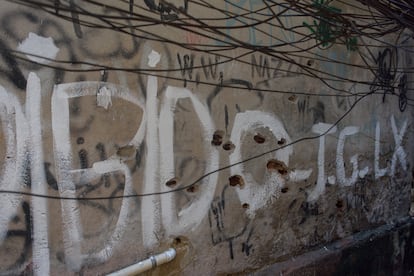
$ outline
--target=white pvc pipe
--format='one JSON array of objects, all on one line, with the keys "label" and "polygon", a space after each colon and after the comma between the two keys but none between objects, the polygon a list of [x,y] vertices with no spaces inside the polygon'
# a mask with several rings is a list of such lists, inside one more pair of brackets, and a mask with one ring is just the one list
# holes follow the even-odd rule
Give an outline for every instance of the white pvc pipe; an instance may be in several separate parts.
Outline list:
[{"label": "white pvc pipe", "polygon": [[173,248],[169,248],[169,249],[162,253],[155,255],[149,257],[149,258],[115,272],[107,275],[110,276],[130,276],[138,274],[147,271],[156,267],[160,265],[171,261],[175,258],[176,254],[176,250]]}]

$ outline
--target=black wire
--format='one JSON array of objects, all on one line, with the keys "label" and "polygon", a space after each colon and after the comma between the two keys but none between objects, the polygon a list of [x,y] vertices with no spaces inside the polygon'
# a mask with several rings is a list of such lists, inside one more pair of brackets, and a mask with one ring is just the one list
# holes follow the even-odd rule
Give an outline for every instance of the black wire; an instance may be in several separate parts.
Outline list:
[{"label": "black wire", "polygon": [[[96,13],[97,7],[102,7],[102,2],[91,0],[83,0],[81,6],[62,3],[57,8],[52,1],[19,0],[15,1],[6,0],[19,5],[40,10],[71,23],[74,12],[78,16],[77,23],[82,27],[110,30],[132,38],[160,42],[187,50],[214,55],[224,59],[207,65],[214,66],[235,62],[245,65],[254,66],[253,62],[244,60],[254,54],[259,54],[282,61],[297,67],[300,71],[294,74],[318,80],[326,87],[330,89],[331,93],[313,93],[301,91],[288,91],[273,89],[260,89],[253,87],[242,87],[205,81],[158,75],[162,73],[180,72],[181,68],[158,69],[115,67],[97,63],[81,61],[49,60],[51,64],[41,64],[41,66],[67,72],[120,71],[142,75],[160,76],[166,79],[182,81],[211,86],[272,93],[303,95],[322,97],[359,97],[326,132],[319,135],[304,137],[287,144],[220,168],[201,176],[190,184],[169,191],[104,197],[63,197],[0,189],[0,193],[15,194],[62,200],[100,200],[130,198],[167,194],[185,190],[196,185],[206,185],[200,181],[211,175],[238,165],[258,159],[276,151],[301,142],[320,138],[341,122],[366,97],[380,94],[398,97],[401,113],[408,107],[413,107],[412,100],[407,95],[412,89],[408,87],[407,73],[413,72],[410,68],[398,67],[398,63],[392,68],[384,67],[384,63],[378,58],[384,51],[403,50],[409,53],[414,52],[410,46],[399,45],[399,39],[405,27],[397,17],[395,12],[401,3],[392,1],[389,12],[383,10],[384,2],[379,0],[377,5],[371,4],[355,13],[340,12],[331,5],[331,0],[317,6],[315,1],[307,1],[287,0],[283,1],[263,0],[264,5],[258,9],[250,10],[227,0],[223,1],[238,11],[232,11],[216,7],[204,0],[188,0],[188,4],[197,5],[216,15],[215,17],[196,17],[191,15],[184,9],[165,5],[177,14],[177,19],[170,21],[162,21],[160,7],[150,7],[143,3],[130,5],[130,1],[119,1],[125,4],[125,9],[114,5],[105,5],[106,13]],[[362,64],[342,61],[325,56],[320,52],[326,41],[320,40],[303,25],[286,27],[281,19],[301,20],[310,24],[317,22],[328,28],[335,35],[328,43],[329,47],[347,47],[348,39],[354,37],[358,42],[355,52],[360,58]],[[350,70],[369,70],[372,74],[372,81],[364,81],[346,77],[301,64],[300,59],[307,59],[315,61],[344,66]],[[212,41],[212,43],[190,43],[177,41],[168,37],[162,33],[152,33],[146,28],[166,25],[180,31],[187,32]],[[240,32],[257,31],[263,39],[276,40],[279,44],[256,45],[242,40],[231,34],[229,30]],[[334,87],[333,82],[365,85],[372,88],[356,93]],[[300,37],[293,41],[288,41],[264,30],[271,27],[282,31]],[[8,49],[7,54],[25,63],[37,64],[22,55],[37,56]],[[394,44],[386,40],[386,36],[399,31]],[[243,51],[234,58],[226,53],[235,50]],[[356,9],[355,5],[339,0],[344,7]],[[193,65],[187,69],[198,69],[207,67],[202,65]],[[271,65],[266,65],[265,70],[277,70]],[[236,22],[234,26],[223,23],[229,20]],[[89,69],[78,68],[82,65],[94,67]],[[365,39],[373,40],[369,43],[365,43]],[[406,4],[403,8],[412,8]],[[279,72],[291,72],[284,69]]]},{"label": "black wire", "polygon": [[296,140],[292,142],[259,154],[253,156],[235,163],[225,166],[207,173],[201,176],[190,184],[174,189],[168,191],[139,194],[124,195],[114,196],[104,197],[106,196],[98,197],[69,197],[55,196],[45,195],[28,192],[24,192],[8,190],[0,190],[0,193],[25,195],[37,197],[50,199],[67,200],[101,200],[116,199],[133,198],[149,196],[161,195],[168,194],[185,190],[196,185],[203,185],[203,183],[197,184],[204,179],[216,173],[226,170],[235,166],[249,162],[265,156],[269,154],[288,147],[292,146],[301,142],[317,139],[327,134],[341,122],[355,107],[359,102],[369,95],[369,94],[357,98],[349,109],[340,116],[334,124],[321,134],[313,136],[304,137]]}]

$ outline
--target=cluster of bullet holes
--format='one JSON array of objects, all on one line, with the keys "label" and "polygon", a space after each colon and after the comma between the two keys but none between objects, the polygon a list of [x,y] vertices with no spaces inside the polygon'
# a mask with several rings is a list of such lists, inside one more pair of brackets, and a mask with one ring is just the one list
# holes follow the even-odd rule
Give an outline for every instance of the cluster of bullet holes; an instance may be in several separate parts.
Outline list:
[{"label": "cluster of bullet holes", "polygon": [[[273,159],[268,161],[267,165],[267,169],[270,170],[276,171],[283,176],[288,175],[288,168],[284,162],[277,160]],[[243,188],[245,183],[243,179],[240,175],[234,175],[229,178],[229,185],[234,187],[239,185],[239,188]],[[224,131],[216,131],[213,136],[212,145],[221,145],[223,137]],[[266,137],[259,133],[257,133],[253,136],[253,140],[258,144],[264,144],[266,141]],[[276,142],[280,147],[286,144],[286,138],[282,138]],[[290,189],[287,187],[283,187],[281,190],[282,193],[287,193]],[[245,203],[241,206],[246,209],[249,208],[249,204]]]},{"label": "cluster of bullet holes", "polygon": [[[266,142],[266,138],[262,135],[260,133],[256,133],[253,138],[256,143],[261,144],[265,143]],[[283,138],[282,138],[276,142],[278,143],[276,144],[280,145],[284,145],[286,142],[287,141]]]},{"label": "cluster of bullet holes", "polygon": [[[234,175],[229,178],[229,185],[234,187],[236,186],[240,186],[238,187],[243,188],[244,184],[244,182],[243,178],[239,175]],[[247,209],[250,207],[248,203],[244,203],[243,205],[242,203],[242,208]]]},{"label": "cluster of bullet holes", "polygon": [[235,147],[235,146],[231,141],[227,141],[227,142],[223,144],[223,139],[225,132],[220,130],[218,130],[214,132],[212,141],[211,142],[212,145],[214,146],[218,146],[222,145],[222,148],[227,151],[230,151],[234,149]]},{"label": "cluster of bullet holes", "polygon": [[[213,137],[211,144],[214,146],[218,146],[222,145],[223,149],[227,151],[233,150],[236,146],[230,141],[229,141],[223,144],[223,139],[225,132],[221,130],[218,130],[214,132]],[[258,133],[254,135],[253,140],[258,144],[262,144],[266,142],[266,138],[262,135]],[[287,141],[283,138],[277,141],[278,146],[279,145],[284,145]]]},{"label": "cluster of bullet holes", "polygon": [[[178,183],[178,178],[173,178],[169,180],[164,184],[168,187],[172,189],[176,187]],[[197,187],[196,185],[192,185],[188,187],[187,186],[186,191],[189,193],[195,193],[197,191]]]}]

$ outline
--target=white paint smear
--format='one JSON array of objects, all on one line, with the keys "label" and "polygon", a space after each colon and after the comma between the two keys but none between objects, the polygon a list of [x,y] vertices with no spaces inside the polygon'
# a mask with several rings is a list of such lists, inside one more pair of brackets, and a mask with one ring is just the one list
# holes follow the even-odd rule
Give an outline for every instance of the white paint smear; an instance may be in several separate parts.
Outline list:
[{"label": "white paint smear", "polygon": [[103,107],[103,108],[107,109],[112,105],[111,96],[111,92],[106,86],[102,86],[97,93],[97,106]]},{"label": "white paint smear", "polygon": [[327,178],[328,182],[330,185],[334,185],[336,182],[336,177],[332,175],[333,176],[330,176]]},{"label": "white paint smear", "polygon": [[29,60],[39,63],[43,64],[47,64],[51,62],[51,60],[55,59],[59,50],[54,43],[53,39],[51,37],[47,37],[38,36],[37,34],[30,32],[28,37],[19,44],[17,48],[19,51],[24,52]]},{"label": "white paint smear", "polygon": [[[40,80],[35,73],[30,73],[27,82],[27,104],[26,106],[28,110],[27,114],[29,117],[30,123],[29,125],[32,144],[30,149],[31,157],[31,172],[32,192],[36,194],[47,194],[47,183],[43,168],[43,163],[44,163],[42,142],[41,127],[41,89]],[[36,197],[32,197],[33,235],[33,259],[34,275],[49,275],[50,267],[49,258],[50,260],[48,234],[48,214],[47,199]]]},{"label": "white paint smear", "polygon": [[387,168],[380,168],[379,160],[380,158],[380,124],[378,121],[376,125],[375,140],[375,150],[374,155],[375,153],[374,165],[375,179],[377,179],[383,176],[387,173]]},{"label": "white paint smear", "polygon": [[[147,80],[147,92],[146,111],[147,115],[146,134],[146,140],[147,152],[146,165],[144,175],[144,186],[142,192],[147,193],[157,192],[159,188],[157,184],[159,180],[157,172],[159,164],[158,155],[159,151],[158,132],[158,100],[157,96],[158,90],[158,79],[154,76],[149,76]],[[159,197],[154,195],[154,196],[142,198],[142,204],[141,213],[143,224],[142,234],[144,246],[147,248],[157,245],[157,234],[161,227],[161,212],[160,208]]]},{"label": "white paint smear", "polygon": [[319,123],[312,126],[312,132],[319,134],[323,134],[319,139],[318,163],[318,172],[317,185],[309,195],[307,200],[310,202],[316,201],[319,197],[325,190],[326,183],[325,166],[325,136],[329,134],[335,133],[337,130],[336,126],[329,124],[323,123]]},{"label": "white paint smear", "polygon": [[153,68],[158,64],[161,58],[161,55],[157,52],[153,50],[152,50],[150,54],[148,56],[148,66],[152,67]]},{"label": "white paint smear", "polygon": [[353,155],[350,160],[350,162],[353,166],[353,169],[351,177],[346,177],[345,170],[345,164],[343,156],[344,154],[344,149],[345,141],[346,137],[359,133],[359,128],[355,126],[348,126],[341,131],[338,139],[337,150],[336,164],[337,176],[339,184],[345,186],[350,186],[356,183],[359,174],[358,165],[358,155]]},{"label": "white paint smear", "polygon": [[309,178],[313,170],[311,169],[307,169],[309,170],[292,170],[289,174],[289,180],[293,182],[296,182],[304,180]]},{"label": "white paint smear", "polygon": [[[24,187],[21,171],[24,171],[26,156],[26,151],[29,139],[28,123],[23,113],[22,107],[17,98],[2,87],[0,85],[0,115],[1,125],[6,145],[6,156],[9,158],[5,158],[0,177],[0,189],[20,191],[24,189]],[[1,194],[0,197],[0,225],[0,244],[6,237],[10,218],[15,214],[20,205],[21,195]]]},{"label": "white paint smear", "polygon": [[407,161],[406,163],[407,156],[401,144],[405,133],[407,129],[407,120],[405,120],[402,126],[400,131],[398,131],[395,120],[394,116],[391,116],[391,125],[395,143],[395,149],[394,153],[392,157],[391,168],[391,176],[394,176],[396,169],[397,161],[398,159],[404,171],[408,170],[407,169]]}]

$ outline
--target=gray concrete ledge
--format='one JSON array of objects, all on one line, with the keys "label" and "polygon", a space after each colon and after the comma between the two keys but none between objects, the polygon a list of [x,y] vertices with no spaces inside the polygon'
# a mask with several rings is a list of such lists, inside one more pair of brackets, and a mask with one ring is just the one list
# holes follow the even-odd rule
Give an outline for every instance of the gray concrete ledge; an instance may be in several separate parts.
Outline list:
[{"label": "gray concrete ledge", "polygon": [[373,275],[414,275],[414,217],[406,217],[396,222],[380,226],[376,228],[361,232],[329,244],[286,261],[273,264],[253,273],[249,274],[257,276],[266,275]]}]

